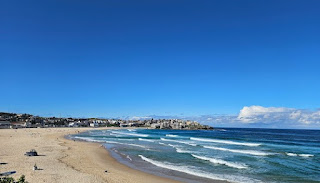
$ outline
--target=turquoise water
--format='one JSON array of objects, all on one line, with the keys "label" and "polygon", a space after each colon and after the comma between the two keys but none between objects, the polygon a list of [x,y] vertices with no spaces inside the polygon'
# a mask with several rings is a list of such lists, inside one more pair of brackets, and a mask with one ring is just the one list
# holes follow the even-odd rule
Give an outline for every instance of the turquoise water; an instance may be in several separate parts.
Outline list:
[{"label": "turquoise water", "polygon": [[219,129],[211,131],[199,130],[186,131],[184,130],[152,130],[142,129],[102,130],[90,131],[75,135],[71,138],[104,143],[105,147],[111,150],[113,155],[123,163],[135,168],[152,173],[173,178],[187,182],[209,182],[213,180],[219,180],[233,182],[258,182],[291,183],[320,182],[320,130],[285,130],[263,129],[227,129]]}]

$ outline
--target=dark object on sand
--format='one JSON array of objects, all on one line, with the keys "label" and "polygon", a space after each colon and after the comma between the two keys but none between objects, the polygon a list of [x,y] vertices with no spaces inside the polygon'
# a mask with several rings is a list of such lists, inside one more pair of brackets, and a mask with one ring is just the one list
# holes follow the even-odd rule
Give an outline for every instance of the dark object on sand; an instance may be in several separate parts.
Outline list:
[{"label": "dark object on sand", "polygon": [[105,174],[106,173],[109,171],[105,170]]},{"label": "dark object on sand", "polygon": [[38,152],[37,154],[36,150],[33,149],[31,150],[30,151],[25,153],[26,156],[38,156]]},{"label": "dark object on sand", "polygon": [[12,174],[15,174],[17,172],[15,171],[10,171],[12,172],[8,172],[0,173],[0,176],[8,176]]}]

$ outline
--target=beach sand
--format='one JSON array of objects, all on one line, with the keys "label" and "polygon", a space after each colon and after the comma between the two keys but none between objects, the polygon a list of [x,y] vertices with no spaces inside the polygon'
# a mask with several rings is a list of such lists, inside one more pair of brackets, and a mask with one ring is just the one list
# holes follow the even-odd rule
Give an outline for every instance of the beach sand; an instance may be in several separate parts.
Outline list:
[{"label": "beach sand", "polygon": [[[32,128],[28,129],[0,129],[0,163],[9,163],[0,165],[0,172],[17,171],[13,176],[15,179],[25,174],[27,182],[34,183],[46,182],[50,183],[55,182],[62,182],[93,183],[97,182],[120,183],[158,183],[162,182],[171,183],[175,183],[179,181],[153,175],[130,168],[116,161],[103,146],[97,143],[93,143],[69,140],[64,138],[65,135],[81,132],[93,129],[87,128]],[[32,157],[24,156],[24,153],[34,148],[40,156]],[[33,166],[35,162],[40,170],[33,171]],[[108,169],[107,173],[103,172]]]}]

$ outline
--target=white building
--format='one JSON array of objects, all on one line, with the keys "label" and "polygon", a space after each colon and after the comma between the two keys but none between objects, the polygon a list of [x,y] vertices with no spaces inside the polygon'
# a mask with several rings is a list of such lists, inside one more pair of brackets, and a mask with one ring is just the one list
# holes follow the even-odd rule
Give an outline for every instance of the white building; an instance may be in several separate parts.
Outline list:
[{"label": "white building", "polygon": [[98,127],[100,125],[96,122],[91,122],[90,125],[90,127]]}]

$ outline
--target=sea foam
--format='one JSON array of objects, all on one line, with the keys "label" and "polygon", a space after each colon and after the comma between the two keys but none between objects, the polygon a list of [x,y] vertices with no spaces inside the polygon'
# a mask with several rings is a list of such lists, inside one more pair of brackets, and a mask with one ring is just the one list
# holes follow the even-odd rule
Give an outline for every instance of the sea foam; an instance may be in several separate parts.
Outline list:
[{"label": "sea foam", "polygon": [[200,156],[192,154],[192,156],[198,159],[204,160],[206,161],[210,161],[211,163],[224,165],[234,168],[240,169],[244,169],[249,168],[245,165],[236,163],[229,162],[219,159],[214,158],[210,158],[202,156]]},{"label": "sea foam", "polygon": [[143,137],[147,137],[150,135],[144,134],[131,133],[117,132],[113,131],[111,132],[115,134],[125,135],[134,136]]},{"label": "sea foam", "polygon": [[188,145],[193,146],[197,146],[197,144],[192,143],[178,140],[174,140],[170,139],[160,138],[162,141],[166,141],[179,143]]},{"label": "sea foam", "polygon": [[166,134],[167,137],[178,137],[178,135]]},{"label": "sea foam", "polygon": [[207,172],[203,172],[184,166],[177,166],[170,163],[166,163],[153,160],[145,157],[141,155],[138,156],[141,158],[141,159],[154,165],[163,168],[173,170],[185,173],[196,176],[201,177],[207,178],[215,180],[223,180],[227,181],[227,179],[220,178],[211,174],[205,173]]},{"label": "sea foam", "polygon": [[205,178],[214,180],[218,180],[234,182],[244,182],[249,183],[254,182],[256,183],[261,181],[239,176],[219,175],[217,175],[199,170],[194,167],[188,166],[182,166],[176,165],[166,162],[162,162],[154,160],[148,158],[143,156],[144,155],[139,155],[139,156],[141,159],[154,165],[165,169],[168,169],[184,173],[195,176]]},{"label": "sea foam", "polygon": [[217,147],[211,146],[202,146],[205,148],[217,150],[223,151],[227,151],[237,153],[247,154],[260,156],[264,156],[271,155],[271,153],[261,152],[262,151],[247,150],[231,149]]},{"label": "sea foam", "polygon": [[102,140],[92,139],[88,137],[72,137],[74,138],[86,141],[93,142],[105,142]]},{"label": "sea foam", "polygon": [[288,156],[294,156],[307,157],[312,157],[315,155],[309,154],[302,154],[290,153],[286,153],[288,152],[284,153]]},{"label": "sea foam", "polygon": [[141,138],[138,138],[138,140],[142,141],[151,142],[156,142],[153,140]]},{"label": "sea foam", "polygon": [[148,148],[146,146],[135,144],[130,144],[118,142],[112,141],[104,141],[105,143],[116,144],[126,145],[138,147],[144,148]]},{"label": "sea foam", "polygon": [[237,142],[225,140],[210,139],[206,138],[197,138],[191,137],[190,140],[198,141],[207,142],[221,143],[225,144],[236,145],[251,146],[259,146],[262,144],[252,143],[247,143]]}]

